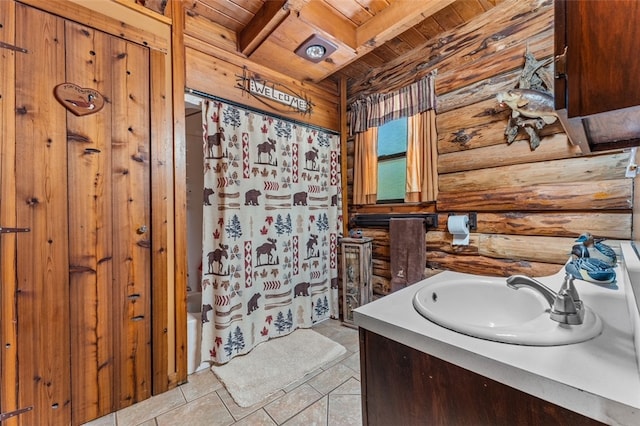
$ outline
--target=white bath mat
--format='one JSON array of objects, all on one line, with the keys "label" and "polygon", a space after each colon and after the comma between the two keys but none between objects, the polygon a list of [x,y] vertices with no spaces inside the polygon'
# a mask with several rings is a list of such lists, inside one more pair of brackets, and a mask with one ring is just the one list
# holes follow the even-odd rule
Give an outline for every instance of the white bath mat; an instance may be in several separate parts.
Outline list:
[{"label": "white bath mat", "polygon": [[310,329],[299,329],[286,336],[276,338],[260,344],[247,354],[236,357],[226,364],[219,366],[213,366],[212,370],[224,385],[237,404],[242,407],[248,407],[264,400],[277,391],[284,388],[300,379],[309,373],[339,357],[347,351],[343,346]]}]

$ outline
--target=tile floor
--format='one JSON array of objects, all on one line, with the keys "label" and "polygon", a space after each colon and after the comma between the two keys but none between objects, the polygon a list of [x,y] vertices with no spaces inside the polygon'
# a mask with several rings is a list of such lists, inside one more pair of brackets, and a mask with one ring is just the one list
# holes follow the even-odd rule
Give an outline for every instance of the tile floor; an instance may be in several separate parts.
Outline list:
[{"label": "tile floor", "polygon": [[205,425],[210,426],[245,425],[249,426],[296,425],[339,426],[362,425],[361,410],[360,374],[358,335],[357,330],[346,327],[336,320],[329,320],[314,326],[314,330],[343,345],[348,350],[341,358],[322,368],[307,375],[299,381],[280,391],[264,402],[248,408],[239,407],[209,368],[189,376],[187,384],[86,424],[88,426],[168,426],[181,425],[196,426]]}]

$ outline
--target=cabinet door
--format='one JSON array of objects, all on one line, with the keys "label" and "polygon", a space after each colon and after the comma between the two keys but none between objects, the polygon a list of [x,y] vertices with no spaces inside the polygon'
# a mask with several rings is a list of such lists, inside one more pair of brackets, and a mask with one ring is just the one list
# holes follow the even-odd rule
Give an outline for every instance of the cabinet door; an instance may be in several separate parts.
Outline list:
[{"label": "cabinet door", "polygon": [[[637,57],[640,52],[640,2],[636,0],[616,0],[615,2],[601,1],[560,1],[556,3],[556,53],[561,54],[566,45],[566,106],[569,117],[584,116],[629,107],[640,104],[640,86],[637,82],[640,71],[640,62]],[[565,106],[561,104],[556,105],[559,109]],[[560,20],[564,15],[564,25]]]},{"label": "cabinet door", "polygon": [[414,349],[364,329],[359,328],[360,346],[363,424],[370,426],[409,425],[490,425],[494,426],[567,425],[596,426],[602,423],[536,397],[438,358]]}]

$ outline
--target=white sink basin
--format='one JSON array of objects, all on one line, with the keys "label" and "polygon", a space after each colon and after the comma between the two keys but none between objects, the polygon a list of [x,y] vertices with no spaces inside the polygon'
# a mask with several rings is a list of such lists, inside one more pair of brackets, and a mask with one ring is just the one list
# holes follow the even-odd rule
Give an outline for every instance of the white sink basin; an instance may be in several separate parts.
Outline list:
[{"label": "white sink basin", "polygon": [[427,284],[417,291],[413,299],[414,307],[422,316],[441,326],[473,337],[505,343],[535,346],[552,346],[579,343],[593,338],[599,335],[603,328],[602,321],[590,308],[585,306],[585,314],[583,323],[579,325],[564,325],[550,319],[550,305],[541,294],[529,288],[512,289],[506,286],[506,278],[470,276],[466,278],[447,279],[446,274],[442,273],[429,279]]}]

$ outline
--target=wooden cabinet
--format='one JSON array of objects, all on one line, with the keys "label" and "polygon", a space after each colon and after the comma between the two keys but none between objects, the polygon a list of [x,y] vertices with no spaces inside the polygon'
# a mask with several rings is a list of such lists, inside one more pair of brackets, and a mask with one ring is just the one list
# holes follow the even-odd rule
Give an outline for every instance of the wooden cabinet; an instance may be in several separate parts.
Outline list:
[{"label": "wooden cabinet", "polygon": [[600,425],[601,423],[513,388],[404,345],[364,329],[360,327],[360,347],[363,425],[495,425]]},{"label": "wooden cabinet", "polygon": [[636,0],[618,0],[614,3],[602,1],[555,0],[555,51],[556,57],[555,102],[559,117],[571,141],[581,146],[583,152],[600,151],[640,145],[640,85],[638,81],[640,74],[640,28],[637,24],[640,19],[640,3]]},{"label": "wooden cabinet", "polygon": [[372,255],[371,238],[342,238],[341,243],[342,296],[343,306],[343,322],[347,325],[354,326],[353,314],[353,310],[371,301],[372,295],[372,287],[371,283],[372,271]]}]

